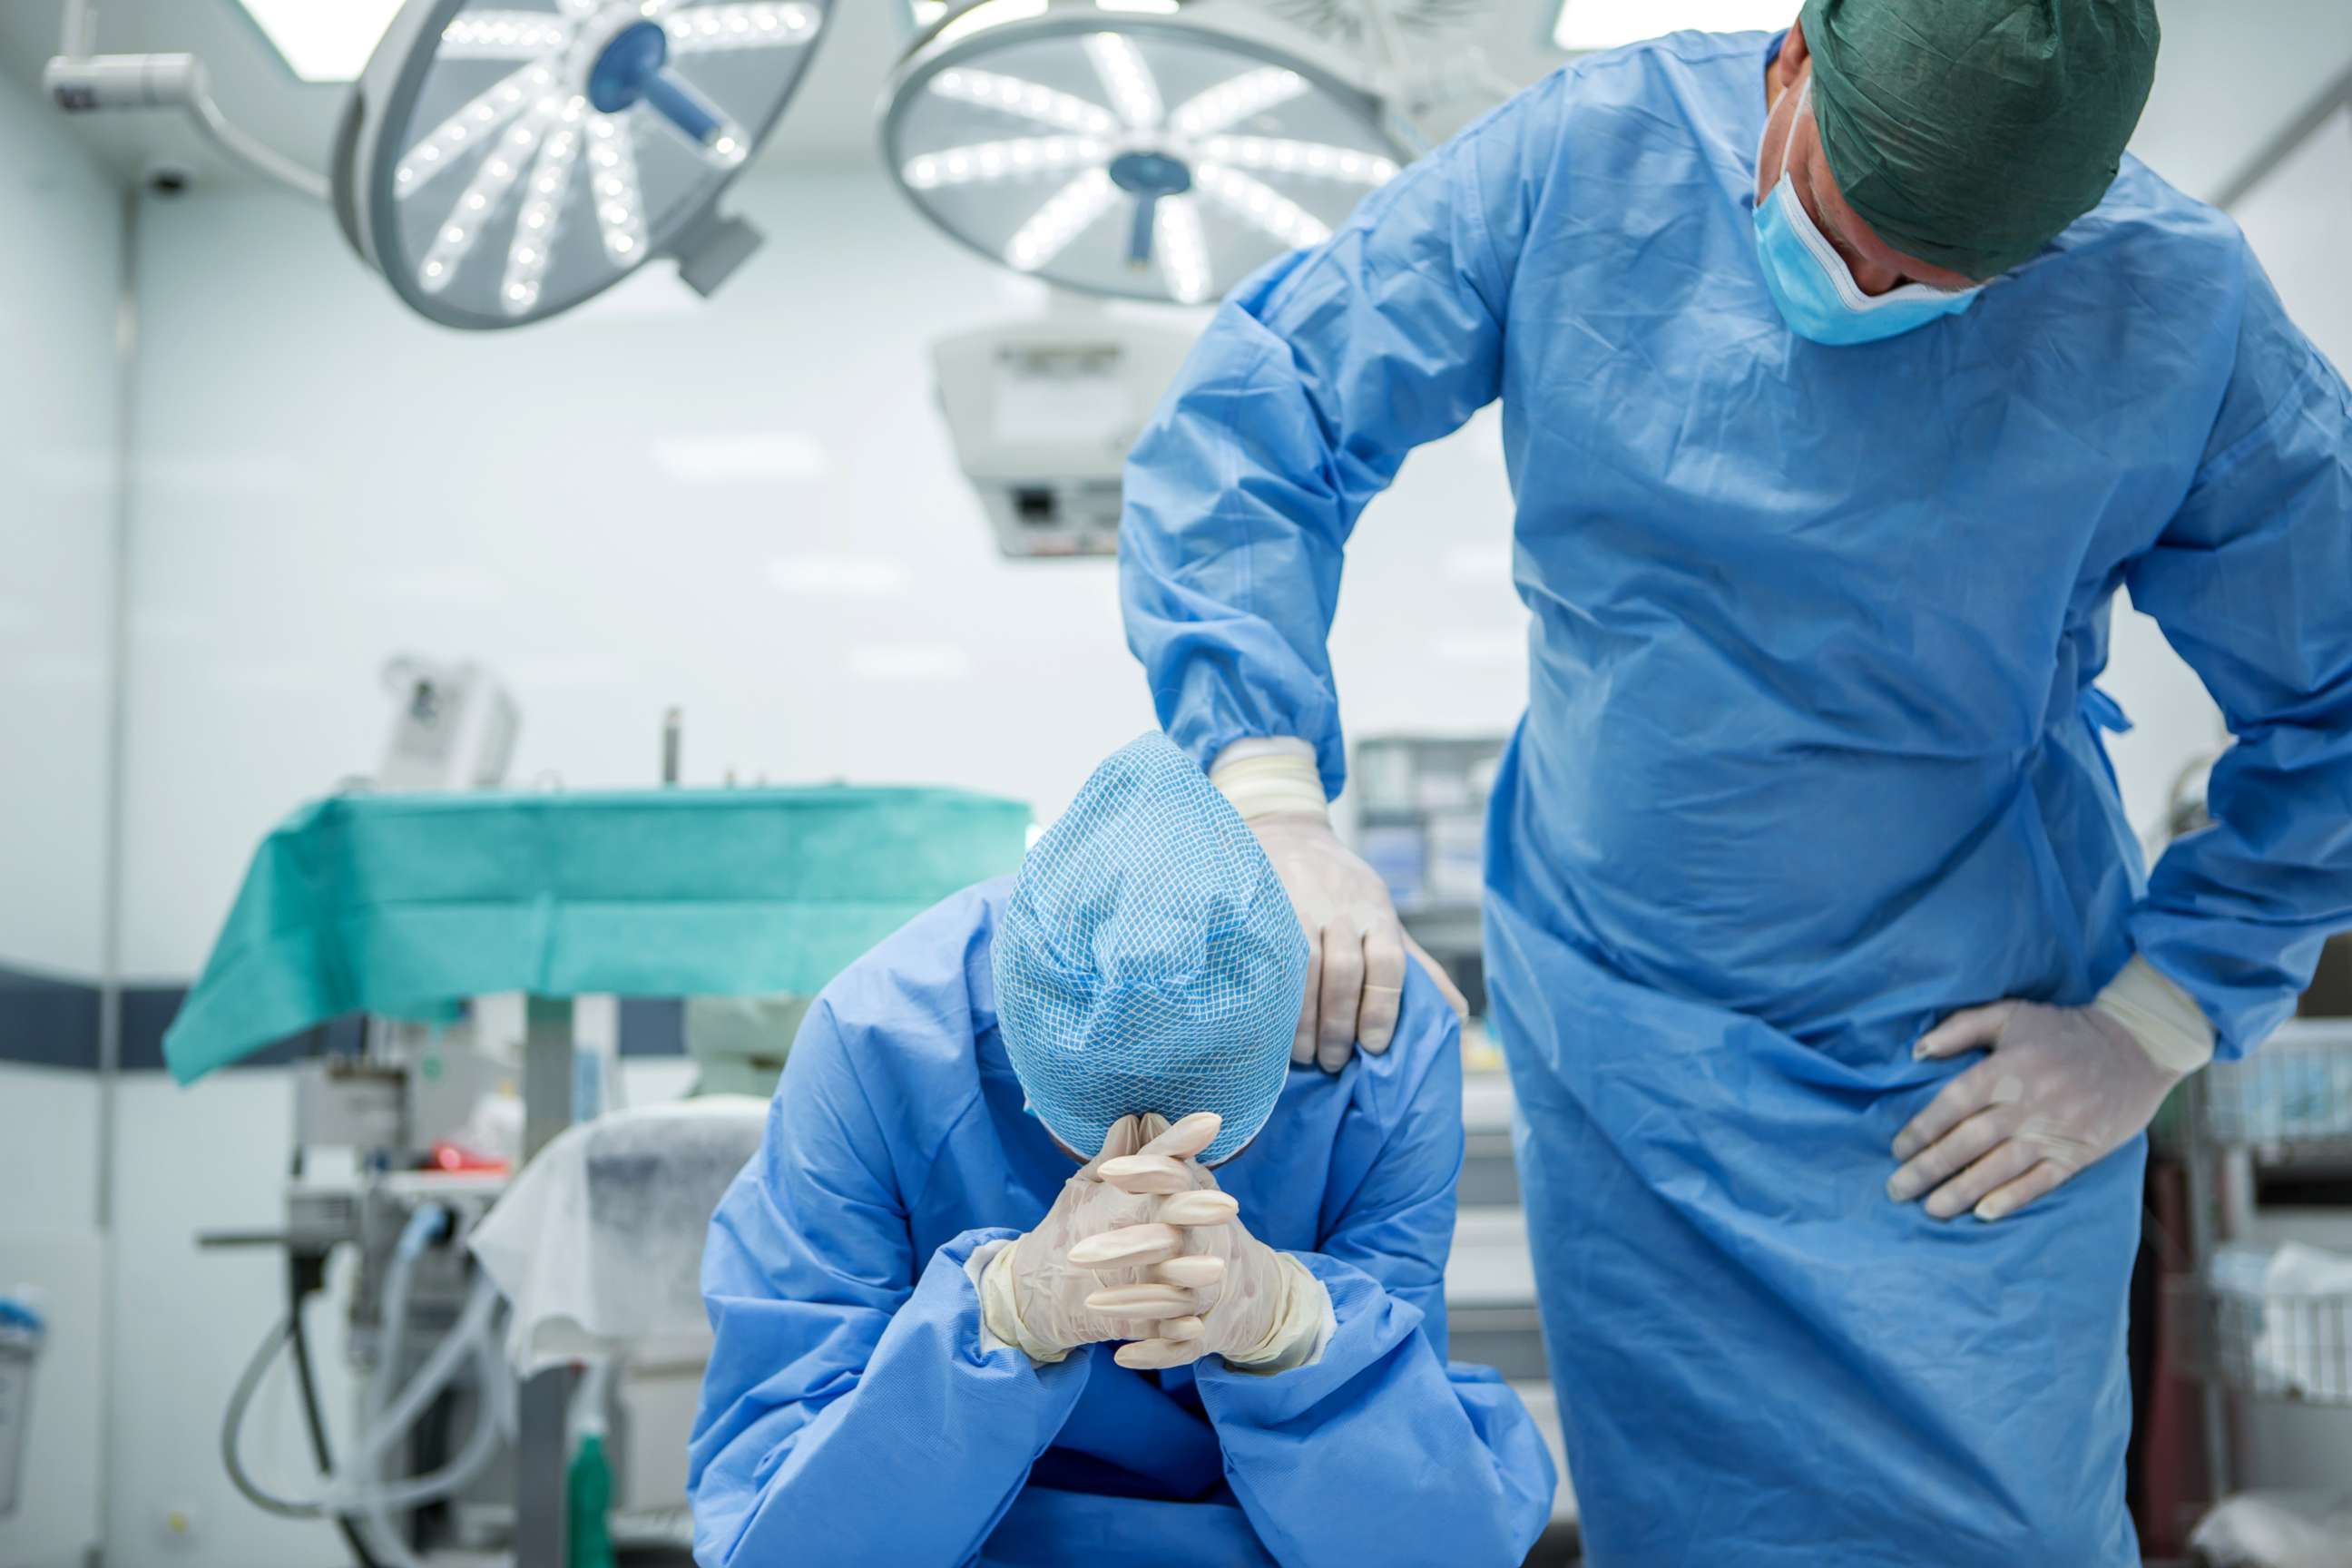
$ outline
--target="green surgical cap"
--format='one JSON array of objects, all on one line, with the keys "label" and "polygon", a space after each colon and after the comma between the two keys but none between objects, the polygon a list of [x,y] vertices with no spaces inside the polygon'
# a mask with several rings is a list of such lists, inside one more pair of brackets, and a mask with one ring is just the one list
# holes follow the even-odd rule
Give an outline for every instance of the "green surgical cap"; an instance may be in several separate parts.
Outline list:
[{"label": "green surgical cap", "polygon": [[1812,102],[1823,151],[1846,202],[1895,250],[1979,279],[1990,279],[2021,263],[2103,198],[2151,88],[2160,34],[2152,0],[1805,0],[1801,25],[1813,66]]}]

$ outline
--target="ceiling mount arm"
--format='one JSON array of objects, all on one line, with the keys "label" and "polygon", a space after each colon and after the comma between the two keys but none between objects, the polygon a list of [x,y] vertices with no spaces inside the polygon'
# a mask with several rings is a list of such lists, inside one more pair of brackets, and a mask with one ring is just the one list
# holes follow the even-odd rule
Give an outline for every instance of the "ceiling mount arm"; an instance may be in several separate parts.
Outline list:
[{"label": "ceiling mount arm", "polygon": [[48,61],[43,72],[43,87],[56,104],[69,114],[131,109],[166,109],[181,110],[219,149],[250,168],[305,196],[322,201],[329,197],[326,177],[280,154],[231,122],[210,95],[208,72],[200,58],[189,53],[98,54],[91,52],[96,35],[96,6],[92,0],[66,0],[61,28],[61,53]]},{"label": "ceiling mount arm", "polygon": [[2339,112],[2352,119],[2352,68],[2346,69],[2277,132],[2223,184],[2212,199],[2214,206],[2230,212]]}]

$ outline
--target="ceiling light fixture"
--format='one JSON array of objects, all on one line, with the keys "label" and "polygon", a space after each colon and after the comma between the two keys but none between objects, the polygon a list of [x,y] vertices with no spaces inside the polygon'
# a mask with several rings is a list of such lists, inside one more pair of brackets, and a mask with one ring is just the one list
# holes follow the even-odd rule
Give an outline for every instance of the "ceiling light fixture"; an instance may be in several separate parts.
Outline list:
[{"label": "ceiling light fixture", "polygon": [[887,163],[908,199],[951,237],[1002,264],[1079,292],[1191,304],[1208,300],[1283,250],[1320,242],[1408,155],[1378,94],[1309,38],[1252,6],[1209,4],[1177,8],[1150,0],[987,0],[952,13],[909,48],[887,90],[881,132]]},{"label": "ceiling light fixture", "polygon": [[831,0],[558,0],[551,11],[451,0],[406,0],[355,88],[336,147],[334,203],[348,238],[414,310],[445,325],[474,329],[529,324],[583,302],[660,254],[677,258],[682,278],[707,295],[758,246],[756,230],[715,212],[715,202],[782,112],[823,31]]}]

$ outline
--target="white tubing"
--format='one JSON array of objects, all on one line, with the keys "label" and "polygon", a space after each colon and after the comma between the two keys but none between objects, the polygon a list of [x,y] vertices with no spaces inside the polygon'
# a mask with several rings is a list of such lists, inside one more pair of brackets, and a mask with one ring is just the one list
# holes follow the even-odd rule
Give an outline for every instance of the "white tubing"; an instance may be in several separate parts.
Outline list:
[{"label": "white tubing", "polygon": [[[394,1398],[397,1384],[415,1260],[446,1215],[429,1205],[412,1213],[393,1252],[386,1272],[380,1306],[381,1332],[376,1362],[368,1381],[363,1401],[362,1435],[380,1431],[382,1415]],[[424,1568],[408,1546],[379,1488],[371,1488],[368,1501],[351,1510],[364,1514],[376,1551],[392,1568]],[[372,1482],[383,1480],[383,1460],[376,1449],[364,1443],[345,1467]]]},{"label": "white tubing", "polygon": [[[386,1413],[369,1423],[341,1476],[331,1478],[316,1499],[281,1500],[284,1508],[337,1514],[364,1514],[378,1532],[391,1538],[390,1521],[379,1514],[412,1509],[438,1500],[471,1483],[495,1457],[499,1439],[515,1430],[514,1393],[498,1334],[496,1310],[500,1300],[496,1286],[485,1277],[478,1279],[459,1319]],[[436,1472],[398,1482],[351,1478],[352,1472],[374,1468],[383,1455],[451,1384],[469,1357],[478,1388],[478,1417],[460,1455]],[[404,1558],[404,1550],[392,1540],[386,1554]],[[386,1303],[391,1305],[394,1293],[387,1277]]]},{"label": "white tubing", "polygon": [[462,1489],[478,1477],[495,1457],[501,1434],[491,1391],[503,1373],[503,1363],[495,1338],[485,1334],[477,1342],[474,1363],[478,1388],[477,1417],[460,1453],[439,1470],[401,1481],[383,1484],[349,1494],[346,1507],[351,1510],[366,1511],[380,1529],[388,1527],[383,1514],[409,1510]]},{"label": "white tubing", "polygon": [[499,1299],[495,1286],[486,1277],[478,1279],[459,1319],[388,1410],[372,1421],[361,1436],[355,1458],[363,1465],[387,1450],[424,1413],[446,1386],[478,1341],[488,1339]]},{"label": "white tubing", "polygon": [[[386,1272],[380,1312],[383,1327],[376,1364],[367,1384],[363,1406],[363,1438],[382,1433],[386,1406],[394,1402],[404,1346],[404,1335],[416,1260],[449,1221],[449,1215],[436,1205],[423,1205],[412,1214],[394,1247]],[[391,1568],[424,1568],[408,1548],[384,1486],[382,1445],[364,1440],[347,1468],[363,1479],[364,1500],[353,1500],[347,1511],[364,1515],[379,1554]],[[405,1422],[393,1433],[405,1433]]]}]

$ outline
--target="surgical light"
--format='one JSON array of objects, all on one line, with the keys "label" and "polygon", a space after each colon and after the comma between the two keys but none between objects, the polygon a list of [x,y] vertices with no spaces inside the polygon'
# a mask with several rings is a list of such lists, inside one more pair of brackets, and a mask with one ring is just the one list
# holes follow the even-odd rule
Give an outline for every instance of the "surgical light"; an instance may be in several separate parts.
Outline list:
[{"label": "surgical light", "polygon": [[985,0],[950,12],[908,47],[886,92],[881,128],[887,163],[908,198],[948,235],[1000,263],[1078,292],[1185,303],[1209,300],[1281,251],[1325,240],[1367,193],[1393,176],[1407,153],[1380,95],[1328,49],[1256,6],[1210,0],[1179,8],[1161,0]]},{"label": "surgical light", "polygon": [[462,0],[405,0],[353,90],[334,160],[334,204],[348,237],[409,306],[443,325],[478,329],[529,324],[583,302],[657,256],[673,256],[689,285],[709,293],[759,243],[749,225],[717,215],[715,202],[782,112],[824,27],[831,0],[557,0],[537,8]]},{"label": "surgical light", "polygon": [[1606,49],[1680,30],[1723,32],[1776,29],[1788,26],[1798,10],[1794,0],[1564,0],[1553,26],[1552,40],[1557,47],[1572,53]]}]

